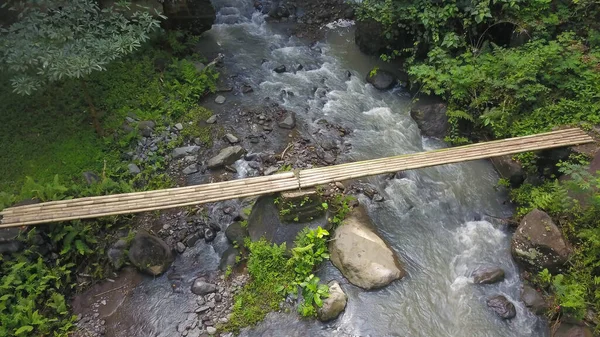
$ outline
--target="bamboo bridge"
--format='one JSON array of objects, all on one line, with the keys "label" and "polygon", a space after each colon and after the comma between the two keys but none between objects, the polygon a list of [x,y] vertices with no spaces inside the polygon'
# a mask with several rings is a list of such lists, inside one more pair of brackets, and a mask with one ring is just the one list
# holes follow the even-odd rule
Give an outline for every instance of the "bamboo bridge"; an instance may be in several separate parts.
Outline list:
[{"label": "bamboo bridge", "polygon": [[265,176],[161,190],[82,198],[41,203],[7,208],[0,212],[0,228],[12,227],[134,213],[188,206],[284,191],[301,189],[334,182],[400,171],[475,160],[532,151],[590,143],[595,141],[578,127],[534,135],[487,142],[410,154],[302,170],[294,172],[286,172]]}]

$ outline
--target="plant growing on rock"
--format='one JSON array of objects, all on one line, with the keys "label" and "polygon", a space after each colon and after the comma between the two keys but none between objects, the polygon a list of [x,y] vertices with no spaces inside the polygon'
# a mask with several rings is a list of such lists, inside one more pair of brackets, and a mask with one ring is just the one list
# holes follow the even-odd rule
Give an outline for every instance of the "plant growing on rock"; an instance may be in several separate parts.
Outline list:
[{"label": "plant growing on rock", "polygon": [[41,89],[47,84],[69,78],[80,79],[82,93],[88,105],[94,126],[98,134],[102,134],[99,118],[85,79],[90,74],[95,71],[104,71],[109,63],[136,50],[149,38],[148,34],[159,26],[159,21],[146,12],[136,11],[127,15],[128,3],[119,0],[114,7],[101,8],[96,1],[88,0],[54,1],[47,0],[37,1],[30,0],[23,3],[13,1],[13,10],[20,10],[19,19],[9,27],[0,29],[0,69],[10,74],[14,91],[19,94],[29,95],[33,92]]}]

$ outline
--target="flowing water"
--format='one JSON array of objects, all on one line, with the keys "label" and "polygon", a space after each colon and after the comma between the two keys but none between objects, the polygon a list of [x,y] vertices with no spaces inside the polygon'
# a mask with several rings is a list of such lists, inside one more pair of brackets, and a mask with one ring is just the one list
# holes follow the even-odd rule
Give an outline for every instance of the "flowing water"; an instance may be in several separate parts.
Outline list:
[{"label": "flowing water", "polygon": [[[367,181],[378,187],[386,201],[377,203],[361,198],[380,234],[401,257],[409,276],[378,291],[365,291],[344,282],[342,286],[349,298],[345,313],[337,320],[327,324],[299,319],[296,314],[271,314],[257,327],[242,332],[242,336],[469,336],[473,337],[546,336],[545,324],[519,303],[520,282],[517,269],[510,256],[510,235],[497,224],[493,225],[485,214],[509,217],[512,209],[502,204],[506,197],[495,190],[497,175],[487,160],[410,171],[395,179],[371,178]],[[330,25],[324,42],[311,46],[282,32],[285,28],[267,24],[262,15],[254,11],[251,0],[213,0],[218,13],[217,22],[203,38],[204,48],[217,50],[225,54],[226,69],[254,87],[255,93],[228,98],[239,104],[260,104],[265,97],[279,97],[284,107],[297,113],[300,127],[310,133],[320,118],[351,128],[354,132],[343,140],[352,145],[342,161],[367,159],[421,151],[446,146],[438,140],[423,138],[408,112],[410,98],[401,88],[382,93],[364,82],[365,76],[374,65],[388,66],[361,54],[354,45],[352,27],[346,23]],[[190,293],[173,293],[167,275],[142,283],[120,309],[119,337],[177,336],[176,327],[194,308],[194,300]],[[220,255],[229,245],[221,232],[212,244],[199,243],[177,259],[173,267],[189,284],[197,274],[217,269]],[[485,298],[502,293],[516,305],[517,317],[510,321],[502,321],[486,308]],[[469,275],[481,265],[501,266],[506,272],[506,280],[494,285],[474,285]],[[343,279],[337,270],[328,262],[319,273],[322,280]],[[280,64],[305,66],[302,71],[277,74],[271,70]]]}]

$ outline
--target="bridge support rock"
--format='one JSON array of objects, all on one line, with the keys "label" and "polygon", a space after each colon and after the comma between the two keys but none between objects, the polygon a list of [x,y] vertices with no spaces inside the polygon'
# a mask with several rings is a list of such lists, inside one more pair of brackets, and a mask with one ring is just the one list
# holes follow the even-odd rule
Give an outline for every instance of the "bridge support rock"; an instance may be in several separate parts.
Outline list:
[{"label": "bridge support rock", "polygon": [[535,208],[523,218],[512,239],[511,248],[512,254],[514,259],[525,268],[531,271],[538,272],[546,268],[553,274],[560,271],[561,267],[567,262],[571,252],[571,248],[559,229],[548,214]]}]

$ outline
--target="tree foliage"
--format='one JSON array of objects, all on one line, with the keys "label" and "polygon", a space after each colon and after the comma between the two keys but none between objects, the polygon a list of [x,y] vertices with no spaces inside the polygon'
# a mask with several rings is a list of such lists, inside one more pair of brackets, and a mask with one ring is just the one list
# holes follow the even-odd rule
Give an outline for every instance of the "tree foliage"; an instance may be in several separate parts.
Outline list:
[{"label": "tree foliage", "polygon": [[149,33],[159,26],[159,21],[146,11],[138,11],[128,12],[129,4],[120,0],[113,7],[101,8],[95,0],[30,0],[25,2],[12,2],[12,9],[20,11],[18,21],[7,27],[0,27],[0,69],[10,74],[14,91],[20,94],[30,94],[47,83],[61,80],[65,78],[82,78],[94,71],[106,70],[106,66],[112,61],[130,53],[141,46],[149,37]]}]

